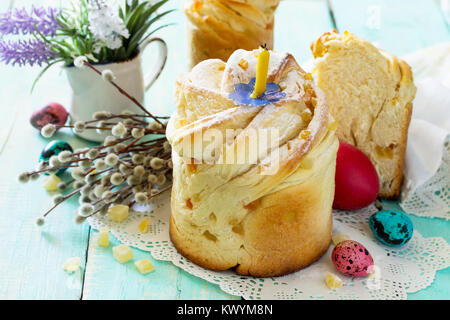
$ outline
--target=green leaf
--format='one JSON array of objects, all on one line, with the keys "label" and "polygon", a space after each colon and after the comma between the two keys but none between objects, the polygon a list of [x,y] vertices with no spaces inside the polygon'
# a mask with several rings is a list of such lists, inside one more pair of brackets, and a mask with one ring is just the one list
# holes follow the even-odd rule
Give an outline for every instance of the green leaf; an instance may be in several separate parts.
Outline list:
[{"label": "green leaf", "polygon": [[141,40],[139,43],[140,46],[145,40],[146,40],[153,34],[159,30],[168,26],[175,25],[175,23],[170,23],[162,25],[161,26],[155,29],[149,33],[143,38]]},{"label": "green leaf", "polygon": [[55,60],[48,64],[45,68],[41,70],[36,78],[33,83],[31,89],[30,93],[32,93],[36,85],[39,80],[48,69],[56,63],[64,61],[64,59],[57,59],[59,60]]},{"label": "green leaf", "polygon": [[[155,17],[145,24],[135,33],[133,35],[129,40],[127,52],[128,55],[135,50],[140,43],[145,34],[148,30],[151,25],[162,17],[171,12],[175,10],[169,10],[167,11],[162,13]],[[161,29],[161,27],[151,32],[153,33],[157,30]],[[167,26],[168,25],[164,25],[163,27]]]}]

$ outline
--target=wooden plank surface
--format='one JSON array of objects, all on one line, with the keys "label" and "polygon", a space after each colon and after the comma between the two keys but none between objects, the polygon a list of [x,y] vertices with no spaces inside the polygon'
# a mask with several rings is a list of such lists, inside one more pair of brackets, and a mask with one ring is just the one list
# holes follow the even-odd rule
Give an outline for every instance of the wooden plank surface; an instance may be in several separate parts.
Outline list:
[{"label": "wooden plank surface", "polygon": [[[42,187],[40,181],[32,185],[21,185],[16,182],[16,177],[20,172],[34,167],[41,151],[47,141],[39,136],[38,132],[28,124],[28,119],[34,107],[49,102],[49,92],[54,91],[53,99],[62,99],[68,92],[67,86],[59,80],[58,70],[54,69],[47,76],[47,89],[36,91],[34,95],[30,95],[30,86],[39,69],[35,68],[18,69],[0,64],[1,83],[0,98],[2,102],[2,115],[0,119],[0,209],[2,216],[0,224],[0,299],[80,299],[82,290],[83,269],[69,278],[62,270],[62,265],[67,258],[74,256],[81,257],[84,265],[89,230],[88,226],[76,226],[72,222],[74,203],[67,204],[51,218],[52,222],[40,229],[35,226],[35,219],[49,207],[51,199]],[[67,140],[74,140],[71,135],[58,134],[56,138]],[[5,4],[9,1],[2,1],[0,7],[2,11],[6,9]],[[7,7],[11,7],[14,1],[10,1]],[[32,2],[19,1],[24,5]],[[76,143],[71,142],[75,147]]]},{"label": "wooden plank surface", "polygon": [[[0,65],[0,98],[2,102],[2,116],[0,122],[0,211],[3,215],[0,227],[0,297],[6,299],[223,299],[240,299],[222,292],[217,286],[195,277],[166,262],[153,261],[156,271],[144,276],[136,271],[132,262],[122,265],[113,260],[111,248],[99,249],[96,244],[97,232],[93,231],[86,225],[78,226],[73,223],[73,213],[76,207],[76,201],[65,204],[56,210],[42,231],[34,226],[34,219],[50,205],[50,198],[40,186],[40,181],[25,185],[18,185],[15,180],[18,173],[35,165],[40,152],[47,142],[27,122],[33,109],[53,100],[69,105],[69,89],[65,77],[58,68],[50,69],[31,96],[28,92],[39,68],[19,69]],[[402,0],[388,1],[335,0],[331,2],[338,29],[347,29],[381,45],[396,54],[403,54],[427,45],[449,40],[448,28],[443,22],[439,9],[434,1],[424,0],[406,1]],[[284,0],[277,11],[275,30],[275,49],[292,52],[301,64],[310,58],[309,45],[317,36],[333,27],[326,0]],[[166,21],[176,21],[178,25],[167,28],[158,34],[168,42],[169,48],[168,64],[159,79],[146,95],[146,103],[152,112],[159,114],[170,114],[173,110],[173,82],[177,74],[185,68],[184,16],[180,10],[167,17]],[[450,270],[437,272],[436,280],[431,287],[408,297],[414,299],[438,298],[449,297]],[[415,226],[425,236],[443,236],[450,242],[450,222],[412,217]],[[71,276],[64,273],[61,266],[66,259],[73,256],[82,257],[83,264],[81,272]],[[59,0],[15,0],[15,6],[66,3]],[[66,131],[57,134],[55,138],[68,140],[75,148],[87,144]],[[151,49],[144,53],[144,70],[151,66],[153,57]],[[134,249],[136,259],[149,257],[148,253]],[[0,12],[10,6],[13,1],[0,1]],[[170,6],[180,8],[181,0],[171,1]],[[380,9],[381,25],[377,25],[377,5]]]},{"label": "wooden plank surface", "polygon": [[[50,217],[47,225],[40,229],[35,224],[35,219],[49,208],[51,199],[41,186],[41,181],[23,185],[16,183],[16,177],[22,171],[33,168],[36,164],[40,153],[47,141],[40,137],[37,131],[29,125],[28,119],[34,105],[40,105],[49,98],[37,94],[32,97],[28,94],[28,89],[31,84],[32,76],[21,81],[11,82],[10,91],[7,101],[14,99],[15,104],[5,104],[17,112],[13,118],[2,118],[2,121],[11,122],[11,130],[6,138],[2,137],[3,146],[0,152],[0,211],[2,215],[0,226],[0,299],[79,299],[81,295],[82,272],[70,278],[62,271],[62,265],[68,257],[77,256],[85,260],[89,228],[85,226],[78,226],[73,223],[73,213],[76,206],[73,202],[63,206]],[[58,134],[55,138],[67,140],[77,148],[77,140],[66,134]],[[58,89],[58,81],[49,74],[49,78],[55,81],[54,89]]]}]

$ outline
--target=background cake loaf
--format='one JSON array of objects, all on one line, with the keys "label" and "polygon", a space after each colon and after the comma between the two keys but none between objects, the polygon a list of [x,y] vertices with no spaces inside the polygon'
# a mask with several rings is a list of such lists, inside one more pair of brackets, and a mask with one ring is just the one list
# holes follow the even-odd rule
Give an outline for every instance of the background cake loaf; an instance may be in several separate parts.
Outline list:
[{"label": "background cake loaf", "polygon": [[315,41],[311,47],[315,60],[314,74],[318,85],[325,94],[331,112],[338,122],[337,136],[340,140],[351,144],[363,151],[370,159],[377,171],[380,183],[380,196],[386,198],[397,198],[400,191],[403,174],[403,166],[406,147],[408,130],[412,109],[412,102],[416,92],[410,67],[402,60],[382,50],[378,49],[369,42],[346,31],[341,35],[333,31],[324,34]]},{"label": "background cake loaf", "polygon": [[257,48],[261,45],[266,44],[267,48],[272,49],[273,41],[274,13],[279,3],[279,0],[186,0],[184,4],[184,11],[188,19],[187,27],[188,61],[189,67],[191,68],[201,61],[212,58],[216,58],[226,61],[233,52],[238,49],[252,50]]},{"label": "background cake loaf", "polygon": [[[176,82],[176,100],[177,110],[172,116],[168,124],[167,135],[172,146],[173,176],[170,235],[175,246],[181,254],[201,266],[215,270],[235,268],[239,274],[266,277],[286,274],[308,266],[326,252],[330,243],[332,226],[331,207],[333,202],[335,165],[338,141],[334,134],[335,122],[330,116],[324,96],[312,81],[312,76],[301,69],[290,54],[270,52],[268,82],[277,83],[286,96],[276,103],[259,106],[238,106],[229,97],[237,84],[247,84],[255,76],[258,51],[237,50],[226,63],[217,59],[206,60],[200,63],[189,73],[181,75]],[[225,141],[214,147],[214,156],[201,163],[192,163],[191,159],[205,159],[205,150],[212,146],[204,139],[201,150],[183,149],[183,142],[190,141],[199,142],[195,138],[212,129],[227,134],[227,130],[236,129]],[[253,130],[274,129],[279,133],[276,140],[265,149],[254,152],[247,148],[239,148]],[[256,162],[233,163],[216,161],[234,150],[246,159],[254,157]]]}]

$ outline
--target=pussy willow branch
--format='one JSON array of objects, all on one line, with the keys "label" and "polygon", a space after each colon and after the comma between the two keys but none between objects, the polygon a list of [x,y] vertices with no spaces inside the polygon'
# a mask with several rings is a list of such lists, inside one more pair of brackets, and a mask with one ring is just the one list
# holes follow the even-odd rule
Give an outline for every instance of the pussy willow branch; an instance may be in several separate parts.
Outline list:
[{"label": "pussy willow branch", "polygon": [[[164,125],[158,118],[153,115],[138,101],[132,96],[130,95],[118,85],[113,81],[109,81],[121,94],[125,96],[138,106],[139,108],[153,119],[164,127]],[[84,59],[83,63],[94,71],[101,76],[102,74],[99,70],[90,63]]]}]

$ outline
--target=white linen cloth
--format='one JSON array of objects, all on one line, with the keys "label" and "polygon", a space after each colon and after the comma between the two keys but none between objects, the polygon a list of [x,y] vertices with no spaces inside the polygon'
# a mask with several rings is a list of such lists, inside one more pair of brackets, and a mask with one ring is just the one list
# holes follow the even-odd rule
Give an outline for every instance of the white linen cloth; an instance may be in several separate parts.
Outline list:
[{"label": "white linen cloth", "polygon": [[423,49],[415,53],[403,57],[412,68],[415,83],[418,89],[413,105],[413,112],[409,130],[405,164],[405,174],[400,206],[406,211],[417,215],[450,219],[450,196],[448,192],[450,180],[449,159],[450,159],[448,142],[450,130],[450,43],[445,43]]}]

